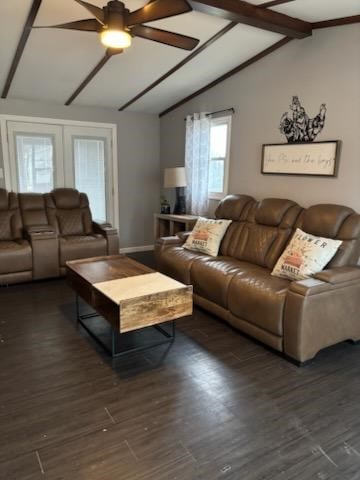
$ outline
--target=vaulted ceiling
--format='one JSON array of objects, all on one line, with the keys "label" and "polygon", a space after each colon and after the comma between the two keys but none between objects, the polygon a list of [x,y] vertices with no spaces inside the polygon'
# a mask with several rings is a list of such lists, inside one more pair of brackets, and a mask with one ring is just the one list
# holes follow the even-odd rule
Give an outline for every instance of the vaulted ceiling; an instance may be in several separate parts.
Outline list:
[{"label": "vaulted ceiling", "polygon": [[[232,23],[235,15],[213,10],[209,13],[209,5],[220,4],[235,5],[237,0],[199,2],[189,1],[196,11],[154,22],[148,25],[199,38],[201,43],[193,53],[135,37],[132,46],[121,55],[117,55],[102,63],[105,51],[96,34],[84,32],[49,29],[23,29],[30,13],[36,2],[39,8],[34,21],[34,26],[53,25],[90,17],[87,11],[73,0],[0,0],[0,89],[4,97],[34,100],[63,104],[69,100],[75,105],[97,106],[153,113],[160,113],[240,65],[272,47],[281,46],[286,35],[265,29],[239,23]],[[309,22],[316,28],[324,26],[317,23],[327,20],[356,16],[350,21],[360,21],[360,0],[281,0],[270,2],[251,0],[251,4],[258,6],[269,3],[271,10]],[[145,5],[147,0],[125,0],[126,7],[132,11]],[[78,88],[97,65],[98,71],[82,90]],[[101,8],[107,0],[89,0]]]}]

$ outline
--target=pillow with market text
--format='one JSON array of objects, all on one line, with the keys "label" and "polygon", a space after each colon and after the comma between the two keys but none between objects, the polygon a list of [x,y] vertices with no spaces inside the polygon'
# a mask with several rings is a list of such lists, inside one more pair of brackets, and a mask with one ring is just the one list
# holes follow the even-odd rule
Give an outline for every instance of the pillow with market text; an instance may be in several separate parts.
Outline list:
[{"label": "pillow with market text", "polygon": [[324,268],[334,256],[342,243],[340,240],[335,240],[323,237],[318,237],[304,232],[298,228],[292,238],[289,244],[277,262],[272,272],[272,276],[293,280],[302,280],[308,278],[324,269]]},{"label": "pillow with market text", "polygon": [[189,250],[196,251],[207,254],[211,256],[217,256],[221,242],[228,228],[232,221],[230,220],[221,220],[223,219],[216,220],[199,217],[190,235],[184,245],[184,248]]}]

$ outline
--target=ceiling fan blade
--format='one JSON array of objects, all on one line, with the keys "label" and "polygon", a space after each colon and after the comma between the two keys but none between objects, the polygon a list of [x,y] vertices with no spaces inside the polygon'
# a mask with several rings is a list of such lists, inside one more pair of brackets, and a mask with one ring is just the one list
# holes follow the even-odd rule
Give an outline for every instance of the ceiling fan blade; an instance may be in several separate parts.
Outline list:
[{"label": "ceiling fan blade", "polygon": [[185,13],[191,11],[192,9],[186,0],[153,0],[142,8],[134,11],[129,14],[126,21],[127,26],[131,26],[149,22],[173,16]]},{"label": "ceiling fan blade", "polygon": [[75,2],[76,2],[88,10],[100,23],[104,24],[105,22],[104,10],[94,5],[89,3],[82,0],[75,0]]},{"label": "ceiling fan blade", "polygon": [[132,27],[130,31],[132,35],[144,38],[150,40],[165,44],[182,49],[187,50],[192,50],[198,45],[199,41],[198,39],[191,37],[171,32],[164,30],[146,26],[142,25]]},{"label": "ceiling fan blade", "polygon": [[37,26],[32,28],[50,28],[65,29],[82,31],[93,32],[100,32],[102,29],[102,25],[95,19],[88,19],[82,20],[61,24],[48,26]]}]

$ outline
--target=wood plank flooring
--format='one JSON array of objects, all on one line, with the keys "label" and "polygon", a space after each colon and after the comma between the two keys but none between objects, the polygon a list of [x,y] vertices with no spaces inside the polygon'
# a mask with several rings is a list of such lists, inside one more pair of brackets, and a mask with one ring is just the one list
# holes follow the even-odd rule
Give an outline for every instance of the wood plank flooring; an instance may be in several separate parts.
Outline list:
[{"label": "wood plank flooring", "polygon": [[[360,480],[360,346],[345,344],[325,350],[310,364],[300,369],[234,330],[205,312],[196,309],[194,316],[177,322],[177,339],[172,348],[162,347],[112,361],[75,325],[74,295],[63,279],[0,289],[0,480],[221,480]],[[137,257],[151,263],[151,256]]]}]

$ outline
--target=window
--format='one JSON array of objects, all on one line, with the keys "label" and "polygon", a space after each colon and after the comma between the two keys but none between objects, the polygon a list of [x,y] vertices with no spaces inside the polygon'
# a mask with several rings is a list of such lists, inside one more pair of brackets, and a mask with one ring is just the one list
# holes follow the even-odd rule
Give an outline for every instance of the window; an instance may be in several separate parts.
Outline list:
[{"label": "window", "polygon": [[105,142],[103,139],[85,138],[75,138],[73,140],[74,156],[75,178],[75,188],[80,191],[87,193],[94,220],[102,221],[106,220],[106,195],[105,162]]},{"label": "window", "polygon": [[230,144],[231,121],[231,116],[223,117],[211,119],[210,136],[210,148],[208,189],[210,199],[221,199],[227,193],[228,183],[229,156]]},{"label": "window", "polygon": [[54,185],[54,155],[53,138],[50,136],[31,136],[23,134],[15,134],[16,141],[17,163],[17,167],[20,191],[25,192],[31,192],[44,193],[53,189]]}]

